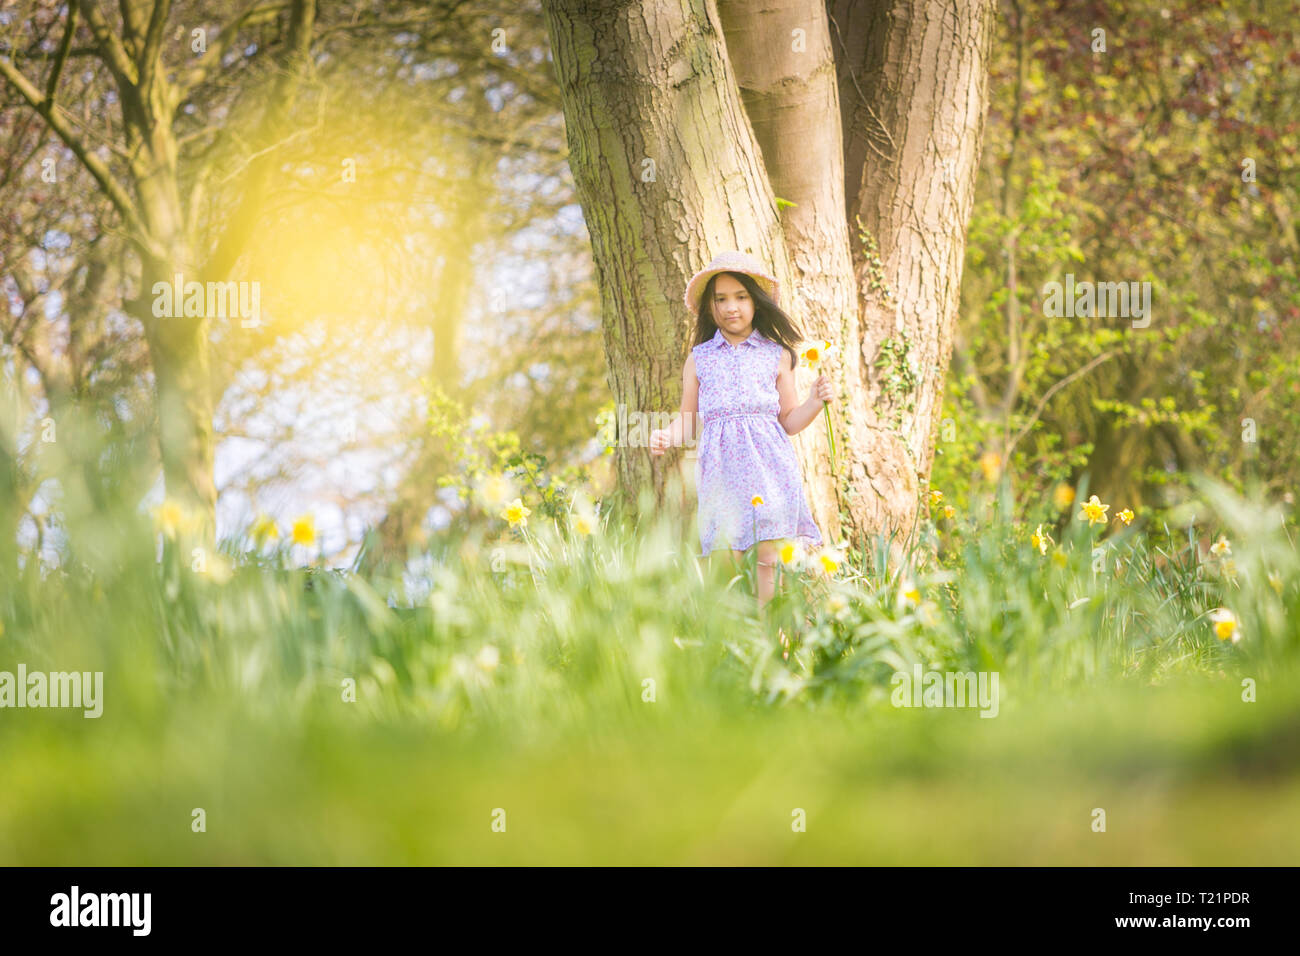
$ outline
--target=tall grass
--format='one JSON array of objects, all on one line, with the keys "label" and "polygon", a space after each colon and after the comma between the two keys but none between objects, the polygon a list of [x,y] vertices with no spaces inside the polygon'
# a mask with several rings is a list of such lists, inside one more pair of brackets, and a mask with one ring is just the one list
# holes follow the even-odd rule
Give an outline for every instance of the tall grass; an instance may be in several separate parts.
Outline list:
[{"label": "tall grass", "polygon": [[[782,568],[780,593],[761,618],[756,609],[753,559],[737,570],[724,561],[700,561],[679,523],[652,515],[633,528],[603,519],[590,535],[578,535],[564,522],[546,518],[508,531],[488,526],[461,540],[433,540],[419,580],[366,579],[346,571],[291,566],[290,548],[255,553],[245,535],[225,540],[220,549],[234,568],[227,578],[191,570],[186,553],[169,543],[159,563],[146,517],[124,510],[111,523],[117,546],[100,567],[38,573],[31,559],[5,590],[3,657],[36,667],[89,669],[83,654],[155,708],[177,693],[239,697],[260,710],[290,716],[310,706],[334,706],[352,681],[358,710],[376,717],[415,716],[446,727],[529,728],[641,719],[651,698],[722,711],[793,702],[810,706],[883,697],[895,670],[998,671],[1009,699],[1114,681],[1156,682],[1175,674],[1232,675],[1282,673],[1295,664],[1300,632],[1300,557],[1278,510],[1252,507],[1214,484],[1202,487],[1231,546],[1230,557],[1202,554],[1196,528],[1161,531],[1175,546],[1152,544],[1140,520],[1107,531],[1073,518],[1046,555],[1030,545],[1027,528],[1006,520],[914,535],[897,566],[880,560],[884,546],[847,553],[833,574],[815,565]],[[1224,606],[1241,622],[1238,641],[1218,638],[1209,614]],[[778,623],[796,637],[788,660],[775,636]]]},{"label": "tall grass", "polygon": [[[226,538],[204,572],[196,571],[184,541],[167,539],[132,502],[69,509],[63,566],[50,571],[6,541],[0,602],[0,669],[104,671],[104,718],[32,710],[0,712],[0,751],[7,767],[25,766],[0,801],[0,821],[17,827],[59,788],[84,785],[127,817],[134,813],[111,784],[113,760],[164,759],[182,779],[225,780],[275,803],[265,784],[296,766],[317,782],[304,812],[318,824],[346,813],[329,794],[360,786],[354,768],[392,757],[368,798],[405,807],[398,770],[435,751],[450,765],[487,771],[492,753],[540,753],[563,741],[614,754],[634,740],[674,753],[710,781],[762,754],[822,754],[827,793],[850,786],[852,761],[869,774],[958,772],[973,761],[1053,760],[1067,738],[1080,765],[1120,767],[1183,747],[1194,767],[1259,757],[1295,774],[1276,733],[1295,724],[1300,646],[1300,553],[1280,510],[1253,505],[1208,481],[1200,489],[1212,523],[1178,529],[1112,522],[1095,528],[1069,514],[1045,555],[1028,541],[1031,529],[993,507],[987,519],[923,524],[892,564],[887,540],[867,541],[828,574],[821,563],[783,569],[780,595],[759,615],[752,562],[698,561],[691,527],[647,507],[636,523],[604,515],[585,536],[563,518],[529,519],[527,526],[485,525],[458,539],[435,538],[412,572],[385,577],[295,565],[290,548],[256,548],[246,532]],[[1002,721],[969,721],[891,708],[891,677],[918,664],[923,670],[999,673]],[[414,852],[398,836],[385,853],[317,854],[305,830],[289,838],[265,832],[248,815],[235,859],[250,861],[404,859]],[[1099,731],[1061,702],[1105,699],[1101,712],[1135,714],[1138,725]],[[153,861],[195,859],[179,844],[142,838],[147,822],[132,818]],[[1235,612],[1240,640],[1218,637],[1210,613],[1221,606]],[[1206,534],[1227,537],[1232,554],[1206,554]],[[1242,705],[1243,680],[1258,686],[1259,712]],[[200,798],[150,791],[138,799],[196,803]],[[610,771],[641,779],[631,755]],[[557,769],[533,784],[566,789]],[[714,741],[720,750],[708,759],[693,740]],[[25,842],[8,856],[28,860],[37,850]],[[1187,720],[1213,711],[1217,728]],[[777,639],[778,625],[794,637],[788,650]],[[651,851],[629,830],[624,844]],[[1177,685],[1174,697],[1151,696],[1165,685]],[[72,859],[71,843],[52,855]]]}]

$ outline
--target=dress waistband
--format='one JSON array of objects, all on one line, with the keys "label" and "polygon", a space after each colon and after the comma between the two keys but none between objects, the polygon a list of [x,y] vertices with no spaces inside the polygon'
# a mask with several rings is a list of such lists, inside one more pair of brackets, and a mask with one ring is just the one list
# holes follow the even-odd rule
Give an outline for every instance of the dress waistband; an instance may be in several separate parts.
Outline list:
[{"label": "dress waistband", "polygon": [[706,425],[721,420],[741,418],[753,418],[776,421],[778,417],[774,414],[762,413],[724,413],[710,416],[701,420],[701,425]]}]

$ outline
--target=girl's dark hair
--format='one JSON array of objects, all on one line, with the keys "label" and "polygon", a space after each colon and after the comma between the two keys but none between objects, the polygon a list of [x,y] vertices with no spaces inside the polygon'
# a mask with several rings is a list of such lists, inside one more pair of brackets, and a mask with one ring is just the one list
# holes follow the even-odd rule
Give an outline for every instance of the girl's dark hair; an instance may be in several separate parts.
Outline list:
[{"label": "girl's dark hair", "polygon": [[709,278],[701,295],[694,338],[692,346],[701,344],[711,339],[719,329],[713,317],[712,306],[716,279],[721,275],[731,276],[742,284],[754,302],[753,327],[767,338],[780,344],[791,354],[792,366],[797,366],[798,358],[795,347],[804,339],[802,333],[790,318],[757,283],[749,274],[733,272],[721,272]]}]

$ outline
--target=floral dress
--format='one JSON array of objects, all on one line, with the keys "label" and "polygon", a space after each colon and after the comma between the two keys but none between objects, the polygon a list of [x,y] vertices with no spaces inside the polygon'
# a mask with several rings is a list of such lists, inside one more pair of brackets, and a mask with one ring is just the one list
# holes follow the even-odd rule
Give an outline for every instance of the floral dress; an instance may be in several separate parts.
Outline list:
[{"label": "floral dress", "polygon": [[[808,548],[820,546],[823,538],[815,524],[804,493],[798,463],[790,436],[778,420],[779,398],[776,383],[784,347],[755,330],[738,347],[730,344],[719,329],[712,339],[692,348],[699,388],[700,429],[696,468],[698,523],[703,557],[716,549],[746,550],[760,540],[801,539]],[[750,504],[755,495],[762,496],[762,505]]]}]

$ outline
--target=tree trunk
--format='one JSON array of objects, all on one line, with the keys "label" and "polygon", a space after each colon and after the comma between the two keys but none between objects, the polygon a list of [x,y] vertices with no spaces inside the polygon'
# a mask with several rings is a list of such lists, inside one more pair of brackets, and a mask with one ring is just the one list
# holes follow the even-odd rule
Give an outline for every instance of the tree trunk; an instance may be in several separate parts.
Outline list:
[{"label": "tree trunk", "polygon": [[[910,530],[929,469],[955,322],[965,239],[987,101],[987,67],[993,11],[991,0],[953,6],[919,0],[871,4],[726,0],[601,6],[570,0],[548,0],[544,5],[564,104],[572,167],[592,240],[606,326],[606,352],[616,401],[639,411],[676,408],[693,319],[678,301],[687,278],[721,249],[743,249],[770,263],[785,292],[780,302],[810,339],[828,338],[843,348],[835,376],[841,399],[834,404],[839,475],[831,476],[825,428],[820,420],[796,439],[815,517],[828,540]],[[662,478],[642,448],[619,447],[619,482],[634,495],[648,485],[663,503]],[[877,260],[859,246],[859,222],[879,246]],[[880,356],[896,356],[894,369],[875,367]],[[805,372],[798,379],[802,398],[813,378]],[[777,215],[775,197],[795,203]]]},{"label": "tree trunk", "polygon": [[784,288],[790,283],[776,204],[722,42],[720,25],[713,2],[653,0],[619,6],[568,0],[545,0],[544,7],[564,107],[571,168],[591,238],[604,321],[604,342],[611,389],[628,427],[614,453],[624,504],[639,509],[643,496],[656,507],[664,505],[669,479],[681,465],[681,451],[652,460],[647,449],[650,426],[633,417],[669,413],[680,406],[681,375],[695,321],[681,302],[687,278],[720,249],[743,249],[774,265]]},{"label": "tree trunk", "polygon": [[916,484],[928,482],[957,315],[965,244],[988,103],[988,68],[995,10],[990,0],[951,4],[928,0],[900,0],[870,4],[836,0],[828,5],[833,25],[844,127],[847,210],[877,245],[874,256],[854,244],[855,272],[863,305],[862,356],[868,366],[884,358],[892,364],[869,378],[867,399],[882,419],[896,422],[901,443],[882,459],[865,462],[871,481],[882,488],[891,517],[907,520],[906,502]]},{"label": "tree trunk", "polygon": [[156,85],[146,90],[131,86],[123,90],[122,105],[126,139],[132,155],[131,172],[135,185],[140,219],[155,252],[142,254],[141,289],[135,304],[146,333],[157,396],[159,446],[166,494],[196,519],[195,534],[210,549],[214,545],[216,495],[213,468],[212,416],[213,405],[206,301],[201,316],[185,316],[183,294],[172,301],[174,315],[154,316],[155,282],[171,286],[180,274],[182,294],[185,283],[207,279],[194,271],[184,208],[180,197],[176,139],[169,123],[162,121],[171,111],[166,88]]},{"label": "tree trunk", "polygon": [[[893,433],[882,428],[866,398],[873,369],[863,361],[861,324],[845,206],[844,146],[841,124],[827,119],[841,115],[831,36],[825,7],[799,0],[774,5],[766,0],[720,0],[719,9],[729,55],[774,193],[794,205],[783,207],[782,220],[795,283],[783,303],[809,340],[829,340],[840,346],[840,358],[831,371],[837,386],[837,400],[829,405],[836,437],[836,475],[832,476],[829,441],[823,420],[816,420],[796,441],[813,515],[826,541],[858,537],[886,528],[892,515],[910,522],[917,490],[909,468],[882,469],[874,465],[901,460],[903,445]],[[796,377],[799,397],[808,394],[815,376],[802,367]],[[881,472],[904,479],[878,485]]]}]

